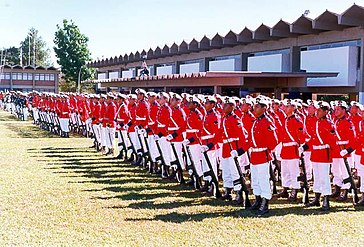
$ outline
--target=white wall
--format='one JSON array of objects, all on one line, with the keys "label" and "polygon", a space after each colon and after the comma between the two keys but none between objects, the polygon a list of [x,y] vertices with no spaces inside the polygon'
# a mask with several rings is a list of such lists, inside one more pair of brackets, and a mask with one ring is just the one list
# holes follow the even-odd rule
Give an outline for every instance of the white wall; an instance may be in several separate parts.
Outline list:
[{"label": "white wall", "polygon": [[227,60],[223,60],[211,61],[209,63],[209,71],[235,71],[235,59],[225,59]]},{"label": "white wall", "polygon": [[270,55],[266,55],[260,56],[248,57],[248,71],[270,72],[287,72],[290,70],[289,65],[289,54],[274,54]]},{"label": "white wall", "polygon": [[173,67],[171,66],[165,66],[161,67],[157,67],[157,75],[163,75],[172,74],[173,72]]},{"label": "white wall", "polygon": [[189,64],[181,64],[180,67],[180,74],[189,73],[201,72],[200,71],[200,63],[193,63]]},{"label": "white wall", "polygon": [[358,48],[353,46],[346,46],[342,47],[323,49],[317,50],[305,51],[301,52],[301,69],[305,70],[308,72],[339,72],[339,75],[335,78],[308,78],[307,86],[355,86],[357,79]]},{"label": "white wall", "polygon": [[119,78],[119,72],[117,71],[113,72],[109,72],[109,79],[114,79]]}]

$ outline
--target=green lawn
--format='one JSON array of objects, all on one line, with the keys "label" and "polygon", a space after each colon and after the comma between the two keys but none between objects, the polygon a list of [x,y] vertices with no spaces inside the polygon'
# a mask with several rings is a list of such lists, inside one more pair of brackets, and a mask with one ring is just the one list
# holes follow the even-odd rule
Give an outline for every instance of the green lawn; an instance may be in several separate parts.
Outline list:
[{"label": "green lawn", "polygon": [[350,202],[342,204],[331,203],[332,208],[329,213],[322,213],[315,208],[305,208],[298,204],[289,204],[282,200],[272,200],[269,217],[257,218],[252,212],[209,198],[204,198],[190,189],[148,174],[142,170],[101,155],[88,148],[92,143],[90,139],[74,137],[67,139],[58,138],[38,129],[29,122],[22,122],[10,117],[9,113],[0,111],[0,246],[16,245],[45,246],[63,245],[82,246],[219,246],[364,246],[364,211],[353,208]]}]

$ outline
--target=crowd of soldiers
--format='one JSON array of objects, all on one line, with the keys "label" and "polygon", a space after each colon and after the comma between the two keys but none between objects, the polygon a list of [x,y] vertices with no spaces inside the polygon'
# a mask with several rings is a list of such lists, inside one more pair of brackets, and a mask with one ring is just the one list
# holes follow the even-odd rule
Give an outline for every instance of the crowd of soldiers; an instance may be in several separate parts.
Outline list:
[{"label": "crowd of soldiers", "polygon": [[28,101],[29,99],[27,94],[21,92],[17,92],[13,91],[6,93],[0,91],[0,107],[1,109],[5,109],[21,120],[23,121],[27,121],[28,119]]},{"label": "crowd of soldiers", "polygon": [[[69,137],[69,132],[75,132],[92,138],[95,149],[105,155],[110,155],[146,169],[151,173],[158,174],[165,179],[171,179],[193,186],[205,196],[213,196],[256,211],[258,217],[269,212],[268,204],[272,197],[285,198],[289,202],[297,202],[299,193],[303,192],[303,204],[308,207],[318,207],[325,212],[329,210],[329,198],[333,198],[340,203],[346,201],[350,193],[355,206],[364,206],[364,181],[360,178],[364,176],[364,106],[357,102],[334,101],[330,102],[309,100],[305,102],[299,99],[289,99],[279,100],[260,95],[256,97],[247,96],[243,98],[217,95],[183,94],[162,92],[158,93],[137,89],[134,94],[111,93],[105,94],[86,94],[64,93],[57,94],[33,92],[26,95],[27,103],[36,124],[63,137]],[[1,107],[12,102],[13,95],[23,98],[22,94],[14,93],[0,93]],[[254,203],[250,204],[247,180],[255,197]],[[313,184],[314,199],[308,201],[309,184]],[[280,180],[283,190],[277,193],[275,184]],[[219,179],[222,180],[224,191],[222,195],[219,189]],[[358,197],[357,188],[360,186],[361,198]],[[185,181],[187,175],[189,180]]]}]

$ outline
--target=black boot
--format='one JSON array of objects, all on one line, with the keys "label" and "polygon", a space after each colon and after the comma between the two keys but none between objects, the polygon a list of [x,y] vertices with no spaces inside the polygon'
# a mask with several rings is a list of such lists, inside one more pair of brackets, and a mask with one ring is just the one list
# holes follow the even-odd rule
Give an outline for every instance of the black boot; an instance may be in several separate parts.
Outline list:
[{"label": "black boot", "polygon": [[336,198],[336,201],[341,202],[343,202],[347,200],[348,191],[349,190],[345,189],[340,193],[340,196]]},{"label": "black boot", "polygon": [[331,197],[335,198],[339,196],[340,195],[341,187],[337,185],[335,185],[334,191],[331,195]]},{"label": "black boot", "polygon": [[262,200],[262,201],[257,213],[257,216],[262,216],[267,213],[269,212],[269,208],[268,206],[269,200],[267,200],[267,199],[263,197]]},{"label": "black boot", "polygon": [[118,155],[118,156],[115,157],[115,159],[123,159],[124,157],[123,151],[121,150]]},{"label": "black boot", "polygon": [[261,196],[256,196],[256,199],[254,203],[250,208],[250,210],[258,210],[261,204],[262,200]]},{"label": "black boot", "polygon": [[231,193],[232,189],[233,188],[224,188],[224,193],[220,199],[223,200],[227,200],[231,201],[232,199]]},{"label": "black boot", "polygon": [[297,199],[297,194],[298,190],[296,189],[292,189],[291,193],[288,199],[288,201],[293,202],[295,202]]},{"label": "black boot", "polygon": [[361,199],[357,202],[356,206],[364,206],[364,193],[362,193]]},{"label": "black boot", "polygon": [[143,162],[142,156],[138,154],[135,162],[133,163],[132,164],[132,165],[137,166],[141,166],[142,164],[142,160]]},{"label": "black boot", "polygon": [[130,154],[132,155],[127,159],[127,161],[132,163],[135,159],[135,155],[136,157],[135,153]]},{"label": "black boot", "polygon": [[235,200],[232,201],[232,204],[236,206],[241,205],[245,204],[244,203],[244,198],[242,194],[242,191],[240,190],[236,192],[236,196]]},{"label": "black boot", "polygon": [[329,209],[329,196],[325,195],[327,196],[324,196],[323,200],[323,204],[321,210],[322,211],[328,211]]},{"label": "black boot", "polygon": [[205,180],[204,179],[204,184],[199,190],[199,192],[204,192],[208,191],[209,187],[209,182]]},{"label": "black boot", "polygon": [[285,186],[281,192],[277,194],[277,198],[288,198],[289,197],[288,188],[286,187]]},{"label": "black boot", "polygon": [[320,206],[320,199],[321,193],[315,193],[315,197],[313,201],[311,201],[308,205],[307,203],[307,207],[318,206]]}]

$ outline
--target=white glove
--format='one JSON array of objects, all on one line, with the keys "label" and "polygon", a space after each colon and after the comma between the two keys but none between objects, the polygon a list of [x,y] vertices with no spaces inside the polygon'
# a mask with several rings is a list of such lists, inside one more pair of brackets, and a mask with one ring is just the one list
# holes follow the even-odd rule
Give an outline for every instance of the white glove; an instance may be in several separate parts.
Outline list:
[{"label": "white glove", "polygon": [[144,129],[140,129],[139,132],[140,135],[145,135],[146,134],[146,130]]},{"label": "white glove", "polygon": [[183,142],[183,145],[187,145],[191,142],[187,139],[184,139],[186,140],[183,140],[182,144]]},{"label": "white glove", "polygon": [[140,129],[139,128],[138,126],[135,126],[135,129],[136,131]]},{"label": "white glove", "polygon": [[238,157],[238,152],[236,150],[232,150],[230,153],[232,158],[234,158]]},{"label": "white glove", "polygon": [[154,135],[154,140],[157,141],[160,139],[158,135]]},{"label": "white glove", "polygon": [[343,157],[348,154],[348,151],[345,149],[344,149],[340,151],[340,155]]},{"label": "white glove", "polygon": [[126,131],[129,127],[126,123],[123,127]]},{"label": "white glove", "polygon": [[210,149],[205,145],[201,145],[201,152],[203,153],[208,151]]},{"label": "white glove", "polygon": [[171,141],[173,138],[174,137],[170,134],[166,136],[166,139],[169,141]]}]

